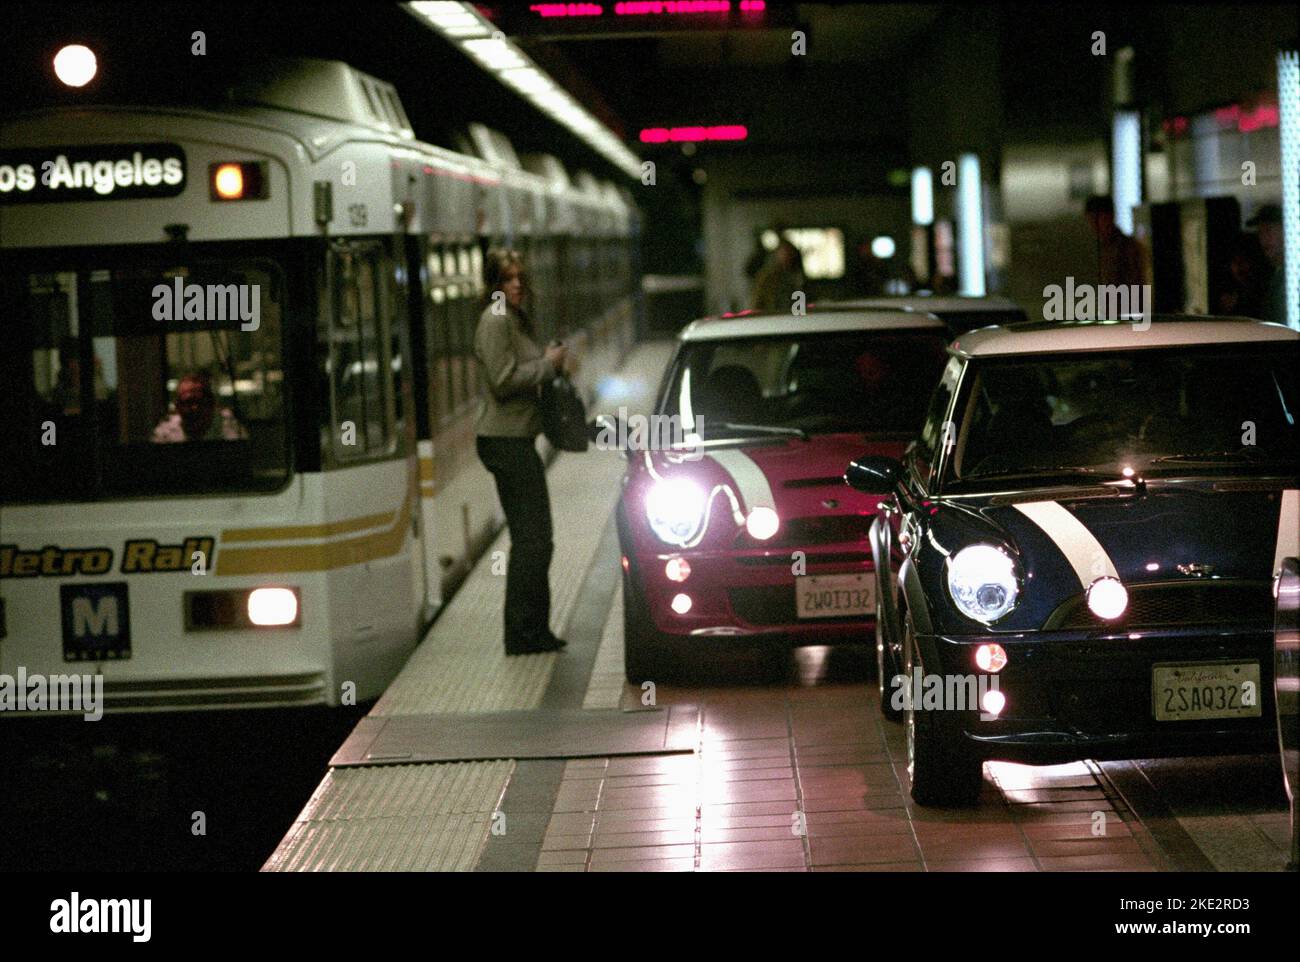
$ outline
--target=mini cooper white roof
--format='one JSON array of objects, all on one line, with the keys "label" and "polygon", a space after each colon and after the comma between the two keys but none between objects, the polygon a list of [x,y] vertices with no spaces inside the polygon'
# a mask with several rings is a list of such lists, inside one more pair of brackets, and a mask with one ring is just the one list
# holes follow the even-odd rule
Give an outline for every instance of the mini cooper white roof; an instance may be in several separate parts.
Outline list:
[{"label": "mini cooper white roof", "polygon": [[1208,344],[1300,340],[1300,332],[1280,324],[1238,317],[1218,317],[1194,315],[1154,315],[1146,329],[1141,322],[1128,320],[1074,322],[1064,321],[1039,321],[1013,325],[986,327],[963,335],[953,342],[951,350],[959,356],[973,357],[1157,348]]},{"label": "mini cooper white roof", "polygon": [[914,295],[886,296],[825,303],[824,308],[835,309],[906,309],[932,312],[937,314],[950,313],[985,313],[1003,311],[1024,314],[1023,308],[1010,299],[1000,296],[986,296],[978,297],[951,295]]},{"label": "mini cooper white roof", "polygon": [[814,311],[802,316],[781,312],[767,313],[745,312],[729,316],[713,317],[693,321],[679,333],[678,340],[684,342],[733,339],[789,334],[895,330],[908,329],[946,331],[944,323],[933,315],[916,311],[896,310],[837,310]]}]

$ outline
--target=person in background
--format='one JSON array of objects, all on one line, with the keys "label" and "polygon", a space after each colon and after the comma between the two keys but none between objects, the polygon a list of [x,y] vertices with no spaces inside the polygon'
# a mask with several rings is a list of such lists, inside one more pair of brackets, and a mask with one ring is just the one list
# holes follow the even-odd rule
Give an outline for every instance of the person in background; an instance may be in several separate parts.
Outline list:
[{"label": "person in background", "polygon": [[801,257],[794,244],[783,238],[764,267],[755,278],[752,301],[755,310],[769,312],[787,312],[791,310],[793,293],[803,288],[804,279],[800,267]]},{"label": "person in background", "polygon": [[1136,241],[1123,233],[1116,225],[1113,202],[1109,195],[1095,195],[1087,199],[1085,206],[1085,216],[1097,239],[1098,274],[1100,285],[1140,285],[1145,283],[1141,246]]},{"label": "person in background", "polygon": [[1264,290],[1271,267],[1264,256],[1256,237],[1248,233],[1240,233],[1232,245],[1227,268],[1232,283],[1219,295],[1216,313],[1262,319],[1264,306]]},{"label": "person in background", "polygon": [[247,440],[247,430],[241,425],[231,409],[222,407],[218,413],[217,400],[208,375],[200,372],[184,374],[177,386],[173,412],[165,416],[154,429],[151,439],[151,443],[181,443],[195,441],[230,440]]},{"label": "person in background", "polygon": [[535,328],[527,310],[528,290],[522,255],[512,250],[490,250],[483,264],[487,303],[477,322],[473,349],[487,388],[476,424],[476,445],[479,458],[493,476],[511,539],[504,604],[504,645],[507,656],[554,651],[566,645],[550,631],[549,566],[553,552],[553,532],[545,470],[534,443],[543,426],[540,405],[541,384],[564,369],[567,350],[557,341],[543,351],[534,340]]},{"label": "person in background", "polygon": [[767,252],[762,243],[762,231],[755,231],[754,248],[745,263],[744,271],[747,278],[752,282],[761,271],[767,260]]},{"label": "person in background", "polygon": [[1287,319],[1284,236],[1280,206],[1273,204],[1268,204],[1261,207],[1254,217],[1247,221],[1246,226],[1256,228],[1258,242],[1271,271],[1264,286],[1263,308],[1260,315],[1263,320],[1286,324]]}]

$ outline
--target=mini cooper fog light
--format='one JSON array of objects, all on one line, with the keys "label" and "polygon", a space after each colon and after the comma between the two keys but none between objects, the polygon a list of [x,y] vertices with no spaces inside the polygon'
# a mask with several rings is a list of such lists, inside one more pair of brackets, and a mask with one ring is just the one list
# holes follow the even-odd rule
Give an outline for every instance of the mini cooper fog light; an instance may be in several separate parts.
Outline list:
[{"label": "mini cooper fog light", "polygon": [[690,596],[683,593],[679,593],[672,598],[671,605],[674,612],[680,615],[686,614],[692,608],[692,600]]},{"label": "mini cooper fog light", "polygon": [[746,529],[750,536],[757,540],[767,540],[775,535],[779,527],[779,518],[776,512],[771,507],[759,506],[752,509],[746,521]]},{"label": "mini cooper fog light", "polygon": [[983,671],[993,673],[999,672],[1008,663],[1008,656],[1001,645],[995,643],[981,645],[976,649],[975,656],[976,665]]},{"label": "mini cooper fog light", "polygon": [[981,708],[985,714],[995,716],[1000,714],[1006,706],[1006,697],[1000,690],[992,689],[985,692],[981,700]]},{"label": "mini cooper fog light", "polygon": [[1127,591],[1119,580],[1111,577],[1103,577],[1094,581],[1087,591],[1087,603],[1090,610],[1102,620],[1113,620],[1119,618],[1126,610],[1128,598]]},{"label": "mini cooper fog light", "polygon": [[248,616],[252,624],[260,626],[280,626],[292,624],[298,617],[298,600],[295,592],[287,588],[259,588],[252,591],[248,598]]},{"label": "mini cooper fog light", "polygon": [[671,581],[679,583],[684,582],[689,578],[691,572],[691,568],[688,561],[683,558],[673,558],[668,560],[665,566],[665,575]]}]

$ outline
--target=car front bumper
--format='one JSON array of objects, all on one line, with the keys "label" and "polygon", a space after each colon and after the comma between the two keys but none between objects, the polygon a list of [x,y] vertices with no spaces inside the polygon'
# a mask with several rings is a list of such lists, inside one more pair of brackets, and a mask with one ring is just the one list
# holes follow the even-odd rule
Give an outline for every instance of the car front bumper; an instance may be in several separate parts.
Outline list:
[{"label": "car front bumper", "polygon": [[[1006,697],[1005,707],[995,719],[975,711],[951,711],[953,723],[969,746],[986,759],[1047,763],[1089,758],[1110,759],[1251,753],[1276,751],[1276,720],[1274,704],[1271,630],[1260,627],[1150,630],[1118,634],[1061,631],[1011,635],[937,636],[919,640],[923,650],[938,651],[943,676],[981,675],[974,661],[975,650],[983,643],[997,642],[1007,651],[1008,663],[997,675],[997,689]],[[1237,663],[1259,663],[1258,716],[1213,719],[1157,720],[1154,706],[1153,667],[1160,664]]]},{"label": "car front bumper", "polygon": [[[764,551],[694,551],[639,554],[630,560],[629,575],[635,579],[647,614],[657,631],[669,636],[709,638],[744,637],[780,637],[795,645],[874,642],[874,614],[846,617],[798,618],[796,599],[796,570],[803,576],[863,574],[874,588],[874,570],[862,545],[821,545],[801,550],[802,558],[795,556],[796,549]],[[671,558],[682,558],[690,565],[690,576],[683,582],[669,581],[664,567]],[[673,600],[679,593],[690,597],[690,609],[685,612],[674,611]]]}]

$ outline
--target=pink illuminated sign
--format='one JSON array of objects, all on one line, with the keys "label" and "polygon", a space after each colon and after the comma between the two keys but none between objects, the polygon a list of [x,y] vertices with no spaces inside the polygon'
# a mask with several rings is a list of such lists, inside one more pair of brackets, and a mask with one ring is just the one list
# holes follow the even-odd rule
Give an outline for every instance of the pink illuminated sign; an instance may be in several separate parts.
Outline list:
[{"label": "pink illuminated sign", "polygon": [[544,18],[571,17],[598,17],[602,15],[604,10],[600,4],[592,3],[539,3],[530,5],[529,9]]},{"label": "pink illuminated sign", "polygon": [[718,125],[716,126],[685,126],[669,128],[646,128],[641,130],[639,138],[642,143],[652,144],[715,141],[742,141],[747,139],[748,131],[744,125]]}]

